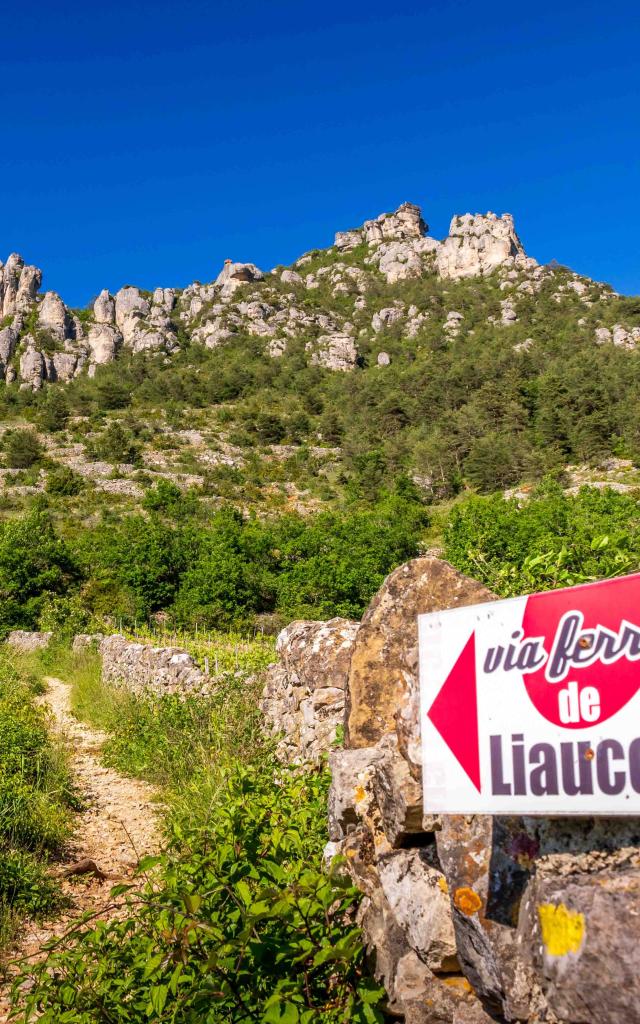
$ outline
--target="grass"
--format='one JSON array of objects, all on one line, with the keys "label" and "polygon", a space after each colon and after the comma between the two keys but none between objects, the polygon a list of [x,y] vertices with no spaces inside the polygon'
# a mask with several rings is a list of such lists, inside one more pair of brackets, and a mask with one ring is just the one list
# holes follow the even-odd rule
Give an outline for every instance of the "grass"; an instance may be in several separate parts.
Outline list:
[{"label": "grass", "polygon": [[[266,748],[261,734],[258,701],[262,683],[258,678],[241,670],[225,673],[217,690],[212,696],[182,699],[177,695],[135,695],[102,682],[100,655],[89,648],[77,654],[67,647],[55,645],[41,656],[49,674],[56,674],[71,684],[71,707],[77,717],[108,733],[109,737],[103,749],[103,761],[123,773],[148,780],[161,789],[163,799],[170,809],[169,818],[197,816],[205,820],[214,807],[232,764],[256,762],[265,756]],[[257,653],[244,650],[245,661],[255,661]],[[227,652],[234,651],[234,637],[227,642]],[[225,650],[219,643],[217,650]]]},{"label": "grass", "polygon": [[[263,739],[258,704],[262,680],[246,671],[234,670],[223,675],[215,693],[206,698],[134,695],[102,683],[100,658],[95,650],[77,653],[56,644],[38,657],[44,670],[71,682],[73,712],[109,733],[102,758],[122,772],[143,777],[159,786],[166,808],[166,842],[160,856],[142,860],[139,891],[116,886],[112,896],[124,898],[123,912],[107,923],[76,925],[43,962],[15,981],[14,993],[25,1021],[37,1020],[42,1024],[91,1024],[99,1020],[116,1024],[141,1024],[151,1018],[159,1024],[251,1024],[255,1021],[303,1021],[307,1024],[381,1024],[382,990],[368,978],[359,928],[354,922],[359,893],[347,881],[322,871],[321,856],[326,837],[327,771],[323,768],[302,772],[276,763],[271,741]],[[233,652],[236,641],[232,638],[225,647]]]},{"label": "grass", "polygon": [[38,918],[55,911],[61,904],[61,897],[56,884],[47,873],[48,864],[61,850],[71,831],[73,810],[77,805],[64,750],[49,734],[46,714],[36,701],[43,688],[36,675],[32,674],[29,663],[2,651],[0,655],[0,950],[10,943],[24,917]]}]

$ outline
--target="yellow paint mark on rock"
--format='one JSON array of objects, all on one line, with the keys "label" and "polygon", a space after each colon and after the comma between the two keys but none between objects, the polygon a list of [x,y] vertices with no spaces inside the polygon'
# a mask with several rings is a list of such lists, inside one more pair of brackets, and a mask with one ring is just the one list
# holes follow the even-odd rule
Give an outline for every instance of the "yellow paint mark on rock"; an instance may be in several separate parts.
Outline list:
[{"label": "yellow paint mark on rock", "polygon": [[482,905],[482,899],[474,890],[469,887],[463,887],[456,889],[454,895],[454,905],[467,916],[471,916],[479,910]]},{"label": "yellow paint mark on rock", "polygon": [[448,894],[449,890],[445,877],[439,877],[437,882],[438,886],[443,893]]},{"label": "yellow paint mark on rock", "polygon": [[585,931],[585,919],[583,913],[569,910],[563,903],[558,905],[550,904],[540,904],[537,909],[541,928],[543,945],[547,953],[552,956],[564,956],[570,953],[578,953],[583,943]]}]

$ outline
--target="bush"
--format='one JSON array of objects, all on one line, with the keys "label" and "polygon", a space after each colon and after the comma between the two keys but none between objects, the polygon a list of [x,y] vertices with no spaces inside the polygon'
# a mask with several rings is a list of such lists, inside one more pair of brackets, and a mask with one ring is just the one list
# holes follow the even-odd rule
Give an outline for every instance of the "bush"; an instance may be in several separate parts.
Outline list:
[{"label": "bush", "polygon": [[8,431],[4,438],[4,449],[8,468],[27,469],[41,461],[44,451],[43,447],[34,431],[29,429]]},{"label": "bush", "polygon": [[47,476],[47,480],[45,489],[47,493],[56,496],[62,496],[66,497],[78,495],[86,486],[83,477],[68,466],[59,466],[49,472]]},{"label": "bush", "polygon": [[353,921],[359,894],[349,883],[318,869],[325,835],[327,780],[324,771],[305,775],[279,767],[269,764],[247,767],[235,766],[223,790],[216,810],[204,828],[175,827],[173,853],[142,862],[143,871],[156,867],[160,875],[136,896],[129,896],[127,918],[70,935],[64,947],[35,968],[36,986],[26,995],[27,1020],[89,1024],[97,1019],[122,1022],[150,1017],[159,1023],[186,1024],[192,1021],[244,1024],[254,1021],[341,1024],[348,1022],[383,1022],[379,1008],[384,992],[366,976],[360,931]]},{"label": "bush", "polygon": [[640,568],[640,502],[637,494],[620,494],[610,489],[582,488],[576,496],[565,495],[557,482],[546,481],[524,504],[498,496],[468,499],[452,511],[445,529],[445,556],[458,568],[482,581],[502,596],[510,596],[634,572]]}]

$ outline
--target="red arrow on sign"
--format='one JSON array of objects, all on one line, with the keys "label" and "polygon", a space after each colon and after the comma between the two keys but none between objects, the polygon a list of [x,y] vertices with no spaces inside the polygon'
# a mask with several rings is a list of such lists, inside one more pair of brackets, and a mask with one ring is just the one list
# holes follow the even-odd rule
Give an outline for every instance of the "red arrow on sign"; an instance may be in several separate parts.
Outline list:
[{"label": "red arrow on sign", "polygon": [[475,632],[472,633],[430,708],[427,715],[478,791],[481,792],[475,653]]}]

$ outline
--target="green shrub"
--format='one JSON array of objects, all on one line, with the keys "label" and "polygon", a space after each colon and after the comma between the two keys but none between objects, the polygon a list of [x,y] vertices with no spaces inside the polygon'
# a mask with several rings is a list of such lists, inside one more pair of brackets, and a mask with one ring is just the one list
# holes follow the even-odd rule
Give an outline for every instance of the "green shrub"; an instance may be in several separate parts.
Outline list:
[{"label": "green shrub", "polygon": [[3,443],[7,466],[11,468],[22,469],[30,468],[40,462],[44,453],[43,447],[34,431],[29,429],[10,430],[4,435]]},{"label": "green shrub", "polygon": [[325,838],[326,774],[322,771],[304,775],[267,763],[261,766],[237,767],[229,774],[214,815],[201,827],[174,826],[172,853],[142,863],[142,869],[160,872],[138,895],[129,895],[127,918],[76,933],[35,970],[36,986],[26,995],[26,1020],[88,1024],[98,1019],[120,1022],[148,1019],[175,1024],[199,1021],[210,1024],[264,1022],[327,1024],[381,1022],[382,990],[370,981],[364,968],[361,935],[353,920],[359,894],[336,874],[327,875],[318,867]]},{"label": "green shrub", "polygon": [[485,583],[501,596],[510,596],[634,572],[640,568],[640,502],[637,493],[623,495],[611,489],[582,488],[575,496],[565,495],[558,483],[547,481],[527,501],[507,500],[498,495],[486,498],[474,497],[453,508],[445,530],[445,555],[454,565]]}]

